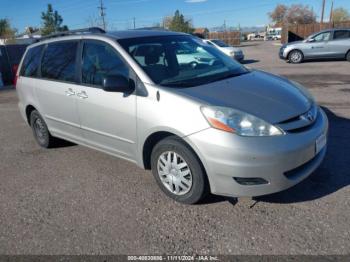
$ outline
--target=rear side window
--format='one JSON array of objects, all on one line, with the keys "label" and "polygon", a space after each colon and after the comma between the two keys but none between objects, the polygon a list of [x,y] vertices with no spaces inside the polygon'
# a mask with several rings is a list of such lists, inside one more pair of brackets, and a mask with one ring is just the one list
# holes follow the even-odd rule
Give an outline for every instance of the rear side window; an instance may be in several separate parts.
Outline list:
[{"label": "rear side window", "polygon": [[76,57],[78,42],[74,41],[69,42],[60,42],[48,44],[43,56],[41,68],[41,77],[56,80],[71,82],[75,82],[76,68]]},{"label": "rear side window", "polygon": [[335,31],[334,34],[334,39],[349,39],[350,37],[350,30],[338,30],[340,31]]},{"label": "rear side window", "polygon": [[128,77],[129,75],[129,70],[114,48],[102,42],[93,41],[84,43],[82,59],[82,83],[90,85],[102,86],[102,82],[104,77],[108,76],[121,75]]},{"label": "rear side window", "polygon": [[41,54],[43,47],[43,45],[41,45],[29,49],[23,61],[22,69],[20,73],[21,76],[30,77],[37,77],[37,74],[40,63]]}]

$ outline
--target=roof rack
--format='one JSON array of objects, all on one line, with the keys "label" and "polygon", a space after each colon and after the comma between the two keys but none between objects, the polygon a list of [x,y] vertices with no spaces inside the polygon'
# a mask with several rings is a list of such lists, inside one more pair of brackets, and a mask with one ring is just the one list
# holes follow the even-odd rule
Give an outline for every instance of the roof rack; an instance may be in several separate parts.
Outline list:
[{"label": "roof rack", "polygon": [[90,33],[95,34],[105,34],[106,32],[106,31],[98,27],[91,27],[87,28],[73,30],[65,31],[53,33],[49,35],[43,37],[37,40],[41,41],[52,38],[64,36],[80,34],[86,34]]}]

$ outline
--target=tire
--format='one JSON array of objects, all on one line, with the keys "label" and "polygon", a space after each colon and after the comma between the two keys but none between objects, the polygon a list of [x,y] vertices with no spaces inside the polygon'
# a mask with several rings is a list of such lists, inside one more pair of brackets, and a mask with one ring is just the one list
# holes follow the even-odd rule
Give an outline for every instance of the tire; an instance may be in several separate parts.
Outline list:
[{"label": "tire", "polygon": [[297,50],[293,50],[289,53],[288,58],[289,62],[295,64],[301,63],[303,60],[303,53],[301,51]]},{"label": "tire", "polygon": [[46,124],[44,120],[37,110],[33,110],[30,115],[30,123],[33,133],[34,136],[37,142],[41,147],[46,148],[50,148],[54,146],[56,141],[56,140],[50,133]]},{"label": "tire", "polygon": [[350,62],[350,52],[349,50],[346,56],[346,60]]},{"label": "tire", "polygon": [[209,185],[205,171],[200,161],[192,149],[183,141],[179,137],[171,136],[162,140],[156,144],[151,153],[151,164],[152,172],[158,185],[167,196],[178,202],[186,204],[194,204],[205,198],[205,197],[209,192]]}]

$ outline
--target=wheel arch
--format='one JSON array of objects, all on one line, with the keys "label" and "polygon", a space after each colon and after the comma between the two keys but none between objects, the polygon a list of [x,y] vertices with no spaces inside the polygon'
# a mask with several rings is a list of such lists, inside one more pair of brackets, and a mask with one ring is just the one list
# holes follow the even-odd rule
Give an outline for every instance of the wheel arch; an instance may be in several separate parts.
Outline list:
[{"label": "wheel arch", "polygon": [[197,152],[198,149],[193,147],[189,142],[180,135],[170,131],[157,131],[149,135],[143,144],[142,151],[142,162],[144,169],[149,170],[151,169],[151,154],[154,147],[158,142],[166,138],[171,136],[175,137],[179,139],[191,149],[193,153],[198,159],[202,166],[205,172],[206,172],[206,168],[202,160],[202,158],[199,152]]},{"label": "wheel arch", "polygon": [[346,52],[345,57],[346,59],[347,57],[350,53],[350,49]]},{"label": "wheel arch", "polygon": [[30,116],[32,112],[32,111],[37,110],[33,105],[30,104],[26,106],[25,111],[27,122],[30,126],[31,125],[30,120]]},{"label": "wheel arch", "polygon": [[173,136],[180,138],[182,138],[181,137],[174,133],[167,131],[156,131],[148,136],[143,144],[142,151],[142,157],[143,165],[146,170],[150,170],[151,168],[151,154],[154,147],[158,142],[166,138],[166,137]]}]

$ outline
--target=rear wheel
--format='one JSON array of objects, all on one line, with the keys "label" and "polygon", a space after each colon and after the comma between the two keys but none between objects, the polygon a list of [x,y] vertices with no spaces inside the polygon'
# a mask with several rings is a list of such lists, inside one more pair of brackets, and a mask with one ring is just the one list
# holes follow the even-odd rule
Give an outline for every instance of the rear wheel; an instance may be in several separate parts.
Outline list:
[{"label": "rear wheel", "polygon": [[53,147],[56,141],[54,137],[52,137],[44,120],[37,110],[33,110],[30,115],[30,122],[34,137],[39,145],[44,148],[48,148]]},{"label": "rear wheel", "polygon": [[301,51],[297,50],[294,50],[290,52],[288,58],[290,62],[294,64],[301,63],[303,60],[303,53]]},{"label": "rear wheel", "polygon": [[175,137],[168,137],[158,143],[152,150],[151,161],[152,172],[158,184],[164,193],[171,198],[179,202],[187,204],[193,204],[198,202],[206,196],[209,191],[208,181],[204,170],[197,156],[189,146],[179,138]]}]

